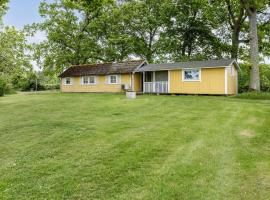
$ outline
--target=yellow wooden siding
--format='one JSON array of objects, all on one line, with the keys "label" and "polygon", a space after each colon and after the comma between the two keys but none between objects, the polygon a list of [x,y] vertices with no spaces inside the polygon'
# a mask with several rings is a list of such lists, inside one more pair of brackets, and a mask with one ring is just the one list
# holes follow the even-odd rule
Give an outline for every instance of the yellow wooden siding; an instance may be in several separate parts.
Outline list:
[{"label": "yellow wooden siding", "polygon": [[131,79],[131,74],[121,74],[121,80],[120,84],[107,84],[106,80],[106,76],[104,75],[97,76],[97,84],[87,85],[82,85],[81,82],[81,77],[72,77],[72,85],[64,85],[64,79],[62,79],[61,83],[61,91],[64,92],[122,92],[122,84],[128,84],[130,87]]},{"label": "yellow wooden siding", "polygon": [[182,81],[182,71],[181,69],[177,70],[174,70],[170,71],[170,93],[194,94],[225,94],[225,67],[223,68],[202,68],[201,71],[201,81],[190,81],[188,82]]},{"label": "yellow wooden siding", "polygon": [[137,92],[142,91],[142,79],[141,81],[142,77],[142,74],[140,73],[135,73],[134,76],[134,90]]},{"label": "yellow wooden siding", "polygon": [[[227,77],[228,79],[227,83],[228,81],[228,94],[233,95],[233,94],[237,94],[237,90],[238,90],[237,86],[238,78],[237,80],[238,72],[235,66],[233,65],[231,66],[228,68],[228,72]],[[231,71],[231,67],[233,68],[233,71]]]}]

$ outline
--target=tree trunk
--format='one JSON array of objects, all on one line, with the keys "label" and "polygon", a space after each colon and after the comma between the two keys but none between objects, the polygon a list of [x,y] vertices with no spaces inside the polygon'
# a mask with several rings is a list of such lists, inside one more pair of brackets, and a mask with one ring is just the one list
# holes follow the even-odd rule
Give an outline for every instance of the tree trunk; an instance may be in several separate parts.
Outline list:
[{"label": "tree trunk", "polygon": [[235,59],[239,59],[238,58],[239,42],[240,44],[239,39],[240,29],[237,27],[233,29],[232,36],[232,45],[231,54],[231,58]]},{"label": "tree trunk", "polygon": [[259,57],[258,42],[257,23],[257,12],[255,8],[251,9],[250,9],[249,15],[250,33],[250,55],[252,67],[251,66],[250,77],[250,88],[251,90],[260,91],[260,85],[259,66]]}]

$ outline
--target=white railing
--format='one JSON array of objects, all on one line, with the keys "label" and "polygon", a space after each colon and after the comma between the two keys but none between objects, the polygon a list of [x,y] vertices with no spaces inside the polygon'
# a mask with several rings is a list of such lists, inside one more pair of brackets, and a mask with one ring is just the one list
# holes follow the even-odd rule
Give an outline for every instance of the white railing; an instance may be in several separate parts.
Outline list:
[{"label": "white railing", "polygon": [[144,82],[144,92],[147,93],[168,93],[168,82],[166,81],[161,81],[159,82]]}]

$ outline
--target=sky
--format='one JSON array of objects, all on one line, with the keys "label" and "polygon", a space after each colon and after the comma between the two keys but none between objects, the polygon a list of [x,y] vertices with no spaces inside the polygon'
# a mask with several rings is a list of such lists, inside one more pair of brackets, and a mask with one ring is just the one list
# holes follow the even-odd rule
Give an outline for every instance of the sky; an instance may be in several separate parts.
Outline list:
[{"label": "sky", "polygon": [[[18,29],[23,29],[24,26],[28,24],[37,23],[42,21],[42,19],[39,14],[39,6],[40,2],[45,1],[43,0],[10,0],[9,3],[9,8],[6,14],[3,19],[4,24],[9,26],[13,26],[17,28]],[[31,43],[38,43],[46,39],[46,36],[44,32],[38,32],[32,37],[28,37],[27,40]],[[37,66],[35,62],[32,62],[33,66],[36,71],[40,71],[41,69]],[[47,2],[53,2],[53,0],[45,0]]]},{"label": "sky", "polygon": [[[9,9],[4,17],[4,24],[7,25],[14,26],[18,29],[23,29],[24,25],[41,22],[43,20],[42,19],[39,15],[39,6],[40,2],[44,1],[48,2],[52,2],[55,0],[10,0],[9,7]],[[46,35],[42,32],[38,32],[34,37],[30,37],[29,36],[28,41],[32,43],[33,42],[37,43],[45,39]],[[265,62],[270,63],[270,58],[265,58]]]},{"label": "sky", "polygon": [[[43,21],[42,20],[42,19],[39,15],[39,4],[44,0],[10,0],[9,5],[9,9],[3,19],[5,25],[15,26],[18,29],[22,29],[25,25]],[[39,42],[45,39],[46,37],[44,33],[40,32],[38,32],[34,37],[28,38],[29,43],[30,42]],[[48,2],[52,2],[54,0],[45,0]]]}]

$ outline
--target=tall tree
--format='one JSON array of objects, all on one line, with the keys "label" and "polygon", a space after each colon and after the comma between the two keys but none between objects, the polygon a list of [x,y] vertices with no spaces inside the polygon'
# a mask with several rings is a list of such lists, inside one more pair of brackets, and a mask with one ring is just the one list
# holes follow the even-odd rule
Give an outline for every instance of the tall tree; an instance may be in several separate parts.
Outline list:
[{"label": "tall tree", "polygon": [[162,1],[150,0],[139,0],[141,1],[134,0],[130,0],[132,1],[122,2],[120,7],[121,17],[121,21],[124,38],[129,41],[132,49],[130,53],[140,57],[146,59],[150,62],[152,62],[158,58],[158,56],[163,38],[163,34],[166,29],[166,21],[168,16],[166,13],[170,5],[170,1],[166,0]]},{"label": "tall tree", "polygon": [[109,60],[104,53],[105,52],[100,44],[100,40],[95,32],[98,30],[97,23],[100,18],[99,18],[111,3],[105,0],[95,1],[89,6],[85,6],[83,2],[79,1],[66,0],[63,0],[52,3],[43,2],[40,6],[40,15],[45,19],[43,23],[33,25],[32,28],[43,31],[47,34],[47,40],[39,44],[35,44],[35,57],[46,72],[58,73],[70,65],[75,64],[84,64],[90,62],[105,61]]},{"label": "tall tree", "polygon": [[0,25],[2,22],[2,17],[5,13],[8,7],[7,5],[8,5],[9,0],[1,0],[0,3]]},{"label": "tall tree", "polygon": [[253,90],[260,91],[260,82],[259,63],[259,53],[258,32],[258,23],[257,12],[265,9],[269,6],[266,4],[270,2],[267,0],[259,0],[261,1],[253,0],[241,0],[242,5],[246,10],[248,14],[249,21],[250,49],[250,58],[252,66],[251,68],[250,75],[250,89]]},{"label": "tall tree", "polygon": [[28,46],[26,42],[25,34],[21,31],[19,31],[12,27],[5,27],[1,33],[0,31],[0,75],[2,75],[6,77],[10,77],[17,73],[21,73],[21,72],[26,70],[31,69],[30,58],[26,51]]},{"label": "tall tree", "polygon": [[188,59],[202,59],[222,57],[222,52],[225,51],[224,46],[221,39],[219,39],[213,32],[217,27],[218,24],[215,17],[210,13],[212,12],[209,8],[209,2],[206,0],[175,0],[170,10],[171,16],[169,23],[167,34],[168,38],[166,42],[169,50],[173,50],[173,55],[177,60]]},{"label": "tall tree", "polygon": [[238,58],[238,54],[240,42],[240,33],[243,28],[244,23],[247,16],[245,9],[241,6],[239,6],[239,2],[235,0],[225,0],[226,5],[228,14],[227,20],[229,23],[230,27],[232,31],[231,39],[232,43],[231,50],[231,58],[235,58],[236,59]]},{"label": "tall tree", "polygon": [[233,58],[238,59],[240,52],[240,57],[242,56],[240,51],[244,49],[240,48],[242,43],[246,43],[248,42],[246,36],[245,27],[247,15],[246,9],[242,6],[241,7],[241,2],[238,0],[211,0],[210,3],[209,7],[210,9],[210,13],[212,13],[212,18],[214,18],[216,23],[217,23],[217,30],[221,30],[219,35],[221,39],[225,41],[229,44],[230,42],[230,57]]}]

